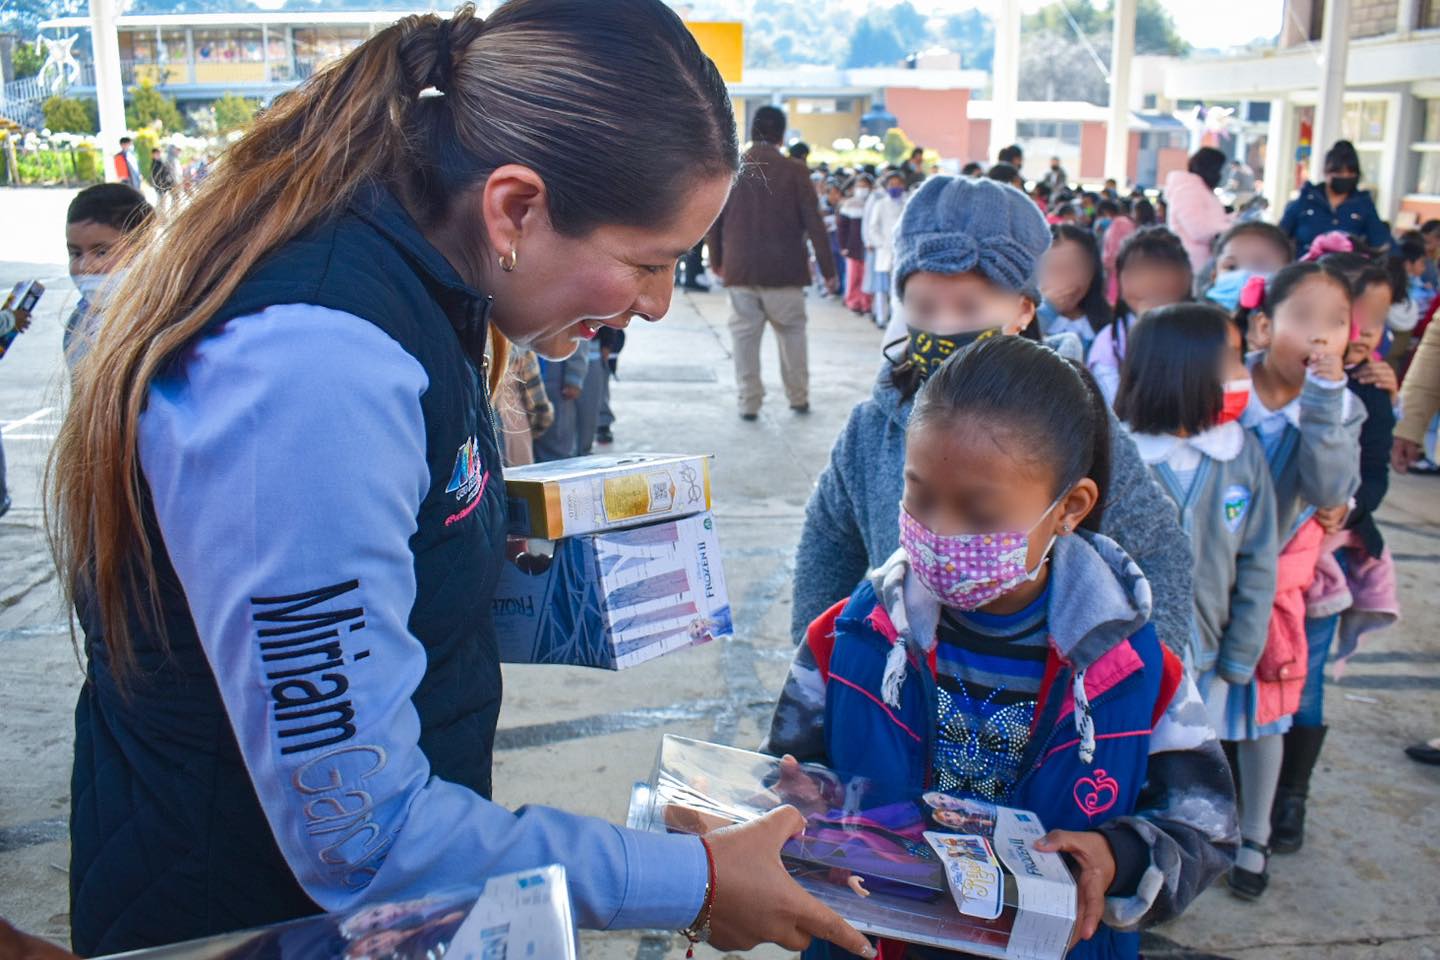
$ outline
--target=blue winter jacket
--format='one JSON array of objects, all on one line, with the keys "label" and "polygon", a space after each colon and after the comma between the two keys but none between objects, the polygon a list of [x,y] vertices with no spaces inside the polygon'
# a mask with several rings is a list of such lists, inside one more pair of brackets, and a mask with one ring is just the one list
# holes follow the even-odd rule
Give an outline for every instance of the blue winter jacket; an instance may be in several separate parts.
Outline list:
[{"label": "blue winter jacket", "polygon": [[[1034,811],[1049,829],[1100,830],[1116,855],[1117,881],[1107,899],[1105,922],[1093,937],[1072,949],[1070,958],[1138,958],[1139,928],[1175,916],[1230,865],[1238,840],[1234,792],[1227,764],[1192,682],[1149,625],[1150,587],[1137,566],[1114,542],[1098,534],[1060,537],[1053,552],[1048,620],[1051,648],[1022,777],[1006,804]],[[788,754],[919,793],[931,786],[937,710],[934,659],[940,605],[910,577],[903,550],[815,624],[796,654],[763,751]],[[832,960],[849,955],[823,942],[806,951],[804,960]],[[910,959],[957,955],[911,946]]]},{"label": "blue winter jacket", "polygon": [[1338,230],[1356,237],[1373,247],[1379,247],[1389,243],[1391,239],[1389,229],[1378,213],[1370,193],[1362,190],[1353,191],[1336,209],[1331,207],[1324,184],[1306,183],[1297,197],[1286,206],[1279,225],[1283,231],[1295,240],[1296,256],[1303,256],[1317,237],[1324,233]]}]

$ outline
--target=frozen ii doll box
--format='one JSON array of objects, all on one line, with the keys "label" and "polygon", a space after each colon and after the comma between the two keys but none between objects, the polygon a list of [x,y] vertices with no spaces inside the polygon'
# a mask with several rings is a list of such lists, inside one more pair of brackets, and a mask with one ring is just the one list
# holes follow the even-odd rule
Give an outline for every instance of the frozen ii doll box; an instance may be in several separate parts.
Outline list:
[{"label": "frozen ii doll box", "polygon": [[906,796],[868,779],[723,746],[668,735],[663,738],[651,782],[635,785],[628,821],[636,829],[701,834],[725,825],[751,820],[784,803],[796,807],[808,821],[805,831],[782,847],[782,860],[794,879],[864,933],[882,938],[987,957],[1021,960],[1058,960],[1065,955],[1076,917],[1076,890],[1069,870],[1059,854],[1037,851],[1033,845],[1046,831],[1035,814],[937,792]]},{"label": "frozen ii doll box", "polygon": [[108,960],[370,960],[484,960],[503,957],[554,960],[579,960],[576,931],[564,867],[551,866],[487,878],[479,890],[439,892],[405,900],[370,902],[347,911],[316,915],[271,926],[116,955]]},{"label": "frozen ii doll box", "polygon": [[507,561],[503,566],[492,607],[501,658],[503,662],[576,665],[615,670],[627,669],[669,653],[734,633],[714,517],[706,513],[630,529],[605,531],[553,541],[511,539]]}]

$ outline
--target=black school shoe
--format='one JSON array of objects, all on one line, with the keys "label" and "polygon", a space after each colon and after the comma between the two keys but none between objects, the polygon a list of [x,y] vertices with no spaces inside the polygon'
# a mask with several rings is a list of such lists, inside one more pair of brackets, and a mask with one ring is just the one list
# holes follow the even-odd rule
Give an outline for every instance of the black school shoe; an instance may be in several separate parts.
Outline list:
[{"label": "black school shoe", "polygon": [[1405,752],[1412,760],[1431,765],[1440,765],[1440,747],[1435,746],[1432,742],[1424,742],[1406,747]]},{"label": "black school shoe", "polygon": [[596,443],[600,445],[609,445],[613,444],[614,440],[612,429],[608,426],[602,426],[597,428],[596,435]]},{"label": "black school shoe", "polygon": [[1267,889],[1269,880],[1268,863],[1271,851],[1268,846],[1264,846],[1249,840],[1243,840],[1242,846],[1260,853],[1265,857],[1265,864],[1260,872],[1253,872],[1236,866],[1232,868],[1228,875],[1228,885],[1233,895],[1244,900],[1253,901],[1259,900]]}]

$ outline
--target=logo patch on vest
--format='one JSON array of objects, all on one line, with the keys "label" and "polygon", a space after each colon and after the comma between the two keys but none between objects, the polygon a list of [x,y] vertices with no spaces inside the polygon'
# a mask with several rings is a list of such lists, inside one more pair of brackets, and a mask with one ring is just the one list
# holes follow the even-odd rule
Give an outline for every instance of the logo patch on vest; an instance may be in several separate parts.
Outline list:
[{"label": "logo patch on vest", "polygon": [[482,469],[476,437],[472,436],[459,449],[456,462],[446,492],[454,495],[456,501],[462,505],[460,510],[445,520],[445,525],[449,526],[465,518],[476,508],[487,486],[490,474]]},{"label": "logo patch on vest", "polygon": [[1082,812],[1090,819],[1109,810],[1118,801],[1119,783],[1102,769],[1096,769],[1091,776],[1083,776],[1076,781],[1073,790],[1074,800]]},{"label": "logo patch on vest", "polygon": [[1231,533],[1237,532],[1245,517],[1252,499],[1251,491],[1243,485],[1233,485],[1225,489],[1223,501],[1223,510],[1225,525]]}]

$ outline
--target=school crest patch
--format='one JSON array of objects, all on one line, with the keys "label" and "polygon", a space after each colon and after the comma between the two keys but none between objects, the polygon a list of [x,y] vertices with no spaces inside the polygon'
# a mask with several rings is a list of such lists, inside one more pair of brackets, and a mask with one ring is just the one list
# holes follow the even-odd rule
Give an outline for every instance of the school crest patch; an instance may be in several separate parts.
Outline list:
[{"label": "school crest patch", "polygon": [[1252,500],[1252,493],[1248,487],[1239,484],[1230,486],[1224,491],[1223,506],[1224,519],[1227,529],[1232,533],[1237,532],[1244,520]]}]

